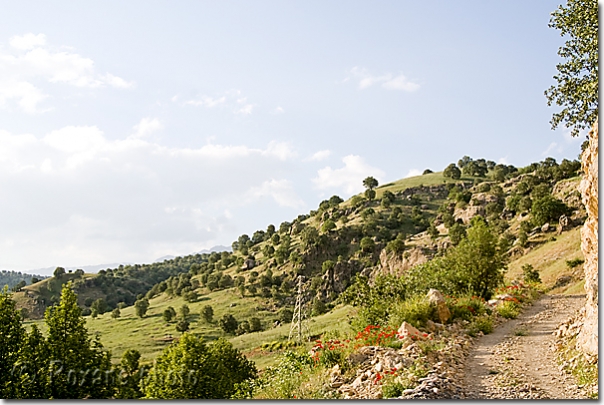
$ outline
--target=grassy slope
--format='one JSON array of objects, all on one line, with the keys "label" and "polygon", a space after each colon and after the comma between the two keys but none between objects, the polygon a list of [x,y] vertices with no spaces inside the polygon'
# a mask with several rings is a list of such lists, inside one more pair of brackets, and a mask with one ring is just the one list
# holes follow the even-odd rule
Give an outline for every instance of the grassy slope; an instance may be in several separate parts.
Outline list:
[{"label": "grassy slope", "polygon": [[[583,255],[580,247],[580,226],[556,237],[555,241],[548,242],[532,250],[525,255],[515,260],[509,264],[506,279],[510,280],[515,279],[522,279],[522,266],[525,264],[531,264],[539,273],[544,286],[548,288],[554,285],[558,277],[573,274],[573,270],[568,268],[565,261],[577,258],[583,259]],[[570,294],[583,293],[583,281],[580,280],[563,287],[551,291],[554,293],[563,293]]]}]

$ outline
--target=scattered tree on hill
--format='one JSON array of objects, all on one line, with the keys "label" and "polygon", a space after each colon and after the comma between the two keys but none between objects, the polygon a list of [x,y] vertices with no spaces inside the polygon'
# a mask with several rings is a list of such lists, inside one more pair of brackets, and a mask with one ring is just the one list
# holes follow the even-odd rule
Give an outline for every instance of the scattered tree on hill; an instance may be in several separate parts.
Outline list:
[{"label": "scattered tree on hill", "polygon": [[121,316],[121,312],[119,308],[116,308],[112,311],[111,316],[114,320],[115,319],[120,317]]},{"label": "scattered tree on hill", "polygon": [[142,318],[144,317],[149,307],[149,303],[148,299],[144,298],[143,299],[139,299],[134,303],[136,315]]},{"label": "scattered tree on hill", "polygon": [[93,302],[91,306],[92,310],[97,312],[97,314],[102,314],[106,312],[107,310],[107,305],[104,299],[105,298],[99,298]]},{"label": "scattered tree on hill", "polygon": [[459,179],[461,176],[461,170],[453,163],[452,163],[446,167],[443,172],[443,176],[447,178],[455,179]]},{"label": "scattered tree on hill", "polygon": [[190,313],[190,309],[187,304],[183,304],[180,309],[179,312],[180,315],[182,319],[186,319],[189,315]]},{"label": "scattered tree on hill", "polygon": [[531,209],[532,222],[536,226],[541,226],[548,222],[557,221],[561,215],[569,213],[568,207],[563,202],[548,194],[541,198],[533,201]]},{"label": "scattered tree on hill", "polygon": [[551,15],[549,27],[559,30],[561,35],[570,37],[559,50],[557,54],[566,60],[556,66],[559,74],[554,76],[557,83],[545,91],[548,106],[554,104],[563,107],[562,111],[554,114],[551,121],[552,129],[557,128],[563,122],[567,128],[572,128],[571,135],[576,137],[580,130],[593,124],[598,115],[598,2],[591,0],[568,0],[566,6],[560,6]]},{"label": "scattered tree on hill", "polygon": [[379,183],[378,182],[374,177],[370,176],[363,180],[363,186],[367,189],[373,190],[373,189],[377,187]]},{"label": "scattered tree on hill", "polygon": [[234,316],[231,314],[225,314],[220,320],[219,322],[220,326],[224,332],[230,334],[234,334],[237,329],[238,325],[238,323]]},{"label": "scattered tree on hill", "polygon": [[329,219],[323,223],[323,224],[321,228],[321,232],[326,233],[327,233],[335,229],[336,227],[336,225],[333,220]]},{"label": "scattered tree on hill", "polygon": [[433,173],[434,172],[430,169],[425,169],[422,174],[423,175],[425,175]]},{"label": "scattered tree on hill", "polygon": [[[169,323],[170,322],[171,322],[174,317],[174,313],[173,312],[174,310],[171,306],[163,311],[162,316],[164,321]],[[169,309],[172,308],[172,310]]]},{"label": "scattered tree on hill", "polygon": [[454,246],[458,245],[461,241],[466,235],[466,231],[464,226],[459,223],[456,222],[456,223],[452,225],[449,229],[449,235],[451,242]]},{"label": "scattered tree on hill", "polygon": [[189,330],[190,323],[186,320],[184,319],[182,319],[177,322],[175,327],[177,331],[183,333]]},{"label": "scattered tree on hill", "polygon": [[249,319],[250,332],[255,332],[262,331],[262,324],[259,318],[255,317],[253,317]]},{"label": "scattered tree on hill", "polygon": [[376,195],[376,191],[373,189],[369,189],[369,188],[365,190],[364,195],[369,201],[373,201]]},{"label": "scattered tree on hill", "polygon": [[57,267],[54,271],[52,275],[58,279],[60,279],[66,273],[65,269],[62,267]]},{"label": "scattered tree on hill", "polygon": [[366,236],[361,239],[360,243],[360,247],[362,251],[366,253],[371,252],[375,249],[375,243],[373,239],[370,237]]}]

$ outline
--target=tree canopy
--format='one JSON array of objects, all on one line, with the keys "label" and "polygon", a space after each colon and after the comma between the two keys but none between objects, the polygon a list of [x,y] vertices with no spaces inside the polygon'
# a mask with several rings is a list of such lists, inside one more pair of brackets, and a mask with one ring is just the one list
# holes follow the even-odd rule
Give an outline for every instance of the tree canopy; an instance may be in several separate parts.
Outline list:
[{"label": "tree canopy", "polygon": [[559,30],[562,37],[567,36],[568,40],[559,49],[557,54],[566,60],[555,67],[559,73],[553,77],[557,83],[545,91],[548,106],[554,104],[563,107],[561,111],[554,114],[551,121],[552,129],[556,128],[563,122],[567,128],[572,128],[571,135],[576,137],[580,130],[593,124],[598,115],[598,2],[593,0],[568,0],[566,6],[560,6],[551,15],[549,27]]}]

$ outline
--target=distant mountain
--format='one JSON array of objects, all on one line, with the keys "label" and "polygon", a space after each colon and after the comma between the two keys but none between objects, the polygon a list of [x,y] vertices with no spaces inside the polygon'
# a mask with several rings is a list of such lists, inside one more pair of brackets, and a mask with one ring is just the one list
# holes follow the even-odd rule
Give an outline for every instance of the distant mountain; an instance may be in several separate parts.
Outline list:
[{"label": "distant mountain", "polygon": [[[195,252],[192,253],[193,255],[198,254],[208,254],[214,252],[220,252],[227,251],[231,252],[232,248],[227,246],[221,245],[216,245],[209,249],[205,249]],[[171,255],[166,255],[161,257],[154,260],[154,262],[162,262],[166,260],[170,260],[175,258],[177,256]]]}]

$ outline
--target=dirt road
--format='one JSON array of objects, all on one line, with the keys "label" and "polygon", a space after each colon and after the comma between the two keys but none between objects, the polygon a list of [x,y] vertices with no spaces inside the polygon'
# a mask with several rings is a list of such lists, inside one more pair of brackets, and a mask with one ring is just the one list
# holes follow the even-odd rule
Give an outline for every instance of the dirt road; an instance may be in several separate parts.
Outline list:
[{"label": "dirt road", "polygon": [[554,338],[552,334],[560,324],[574,314],[585,303],[585,296],[544,295],[516,319],[508,321],[497,327],[493,333],[482,337],[476,342],[466,362],[463,386],[466,398],[479,399],[566,399],[585,398],[571,376],[559,370],[553,346]]}]

